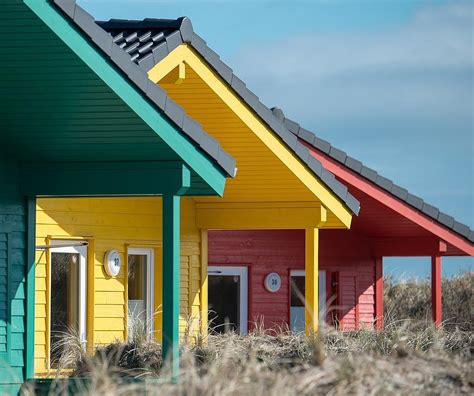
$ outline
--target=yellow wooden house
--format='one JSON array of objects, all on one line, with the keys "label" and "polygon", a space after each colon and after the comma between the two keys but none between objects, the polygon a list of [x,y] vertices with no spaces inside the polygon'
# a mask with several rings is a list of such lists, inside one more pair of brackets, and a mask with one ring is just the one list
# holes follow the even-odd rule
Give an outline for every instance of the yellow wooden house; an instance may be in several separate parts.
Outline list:
[{"label": "yellow wooden house", "polygon": [[[196,122],[237,160],[237,177],[227,181],[224,197],[195,196],[181,198],[180,325],[181,334],[207,331],[208,230],[304,229],[306,233],[305,277],[306,287],[306,326],[308,331],[317,330],[318,283],[318,230],[325,228],[350,228],[352,215],[359,211],[359,204],[347,191],[308,151],[233,73],[194,31],[188,18],[175,20],[111,21],[97,22],[97,26],[110,34],[117,45],[129,54],[134,62],[147,72],[150,80],[161,87],[181,108],[174,109],[176,118],[188,114],[184,122]],[[56,323],[60,319],[69,321],[90,351],[98,345],[126,339],[134,331],[133,322],[146,319],[148,333],[161,338],[162,271],[162,203],[160,197],[97,198],[44,198],[37,201],[36,243],[39,248],[36,255],[35,326],[35,372],[37,376],[49,375],[54,368],[55,353],[54,345],[58,330]],[[123,264],[116,276],[110,276],[105,265],[111,252],[117,253]],[[77,309],[70,309],[66,320],[61,309],[61,294],[74,293]],[[67,264],[76,269],[64,281],[64,268]]]}]

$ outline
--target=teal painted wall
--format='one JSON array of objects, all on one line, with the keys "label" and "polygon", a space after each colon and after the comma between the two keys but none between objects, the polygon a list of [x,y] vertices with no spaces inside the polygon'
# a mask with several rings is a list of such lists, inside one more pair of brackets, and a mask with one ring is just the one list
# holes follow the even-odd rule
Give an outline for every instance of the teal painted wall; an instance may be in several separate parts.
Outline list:
[{"label": "teal painted wall", "polygon": [[24,378],[25,325],[25,276],[26,254],[26,202],[19,193],[17,181],[17,167],[15,162],[8,159],[5,153],[0,152],[0,392],[16,393]]}]

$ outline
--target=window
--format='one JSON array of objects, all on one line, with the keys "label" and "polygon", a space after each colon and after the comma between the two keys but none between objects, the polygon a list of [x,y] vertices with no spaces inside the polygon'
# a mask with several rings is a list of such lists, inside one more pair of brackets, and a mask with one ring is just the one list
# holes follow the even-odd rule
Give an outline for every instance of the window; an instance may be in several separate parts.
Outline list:
[{"label": "window", "polygon": [[50,321],[49,325],[50,333],[50,348],[49,352],[50,356],[50,367],[58,367],[59,360],[65,349],[64,340],[64,335],[72,333],[78,336],[82,344],[86,344],[86,276],[87,266],[86,262],[87,252],[87,246],[74,246],[75,242],[67,241],[55,241],[51,244],[58,246],[50,249]]},{"label": "window", "polygon": [[[297,332],[301,332],[305,330],[305,308],[304,304],[305,288],[305,272],[302,270],[292,270],[290,274],[290,330]],[[326,271],[318,271],[318,308],[319,322],[323,324],[326,313]]]},{"label": "window", "polygon": [[153,330],[153,271],[153,253],[151,249],[144,249],[130,248],[128,251],[128,334],[131,338],[139,332],[145,332],[149,336]]}]

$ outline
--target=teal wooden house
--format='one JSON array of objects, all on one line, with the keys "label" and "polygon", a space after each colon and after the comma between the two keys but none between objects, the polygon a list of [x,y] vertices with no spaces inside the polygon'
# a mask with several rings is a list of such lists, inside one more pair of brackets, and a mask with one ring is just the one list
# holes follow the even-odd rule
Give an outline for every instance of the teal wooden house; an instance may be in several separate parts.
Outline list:
[{"label": "teal wooden house", "polygon": [[0,393],[17,393],[22,382],[33,377],[35,280],[35,202],[37,197],[163,195],[163,327],[164,351],[177,371],[179,282],[179,243],[180,197],[186,195],[223,195],[226,178],[235,175],[235,162],[199,125],[191,120],[127,55],[112,42],[112,38],[96,26],[92,18],[73,2],[40,0],[3,0],[0,5],[0,55],[3,62],[0,71],[0,386]]}]

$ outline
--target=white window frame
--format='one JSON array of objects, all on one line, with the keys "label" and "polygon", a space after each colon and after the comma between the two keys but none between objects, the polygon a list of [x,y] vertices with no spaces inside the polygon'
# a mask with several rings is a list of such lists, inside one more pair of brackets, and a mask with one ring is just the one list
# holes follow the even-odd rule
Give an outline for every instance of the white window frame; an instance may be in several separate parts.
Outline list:
[{"label": "white window frame", "polygon": [[[49,250],[49,273],[51,274],[52,257],[50,256],[54,253],[61,253],[78,254],[79,256],[79,289],[79,321],[78,325],[79,329],[79,335],[81,344],[85,347],[87,343],[87,261],[88,245],[73,245],[77,241],[65,240],[52,240],[50,243],[51,248]],[[52,291],[51,286],[51,275],[49,278],[49,291],[48,295],[49,303],[49,333],[48,337],[51,338],[51,295]],[[51,362],[51,345],[49,345],[48,351],[48,362]],[[55,244],[60,246],[54,248]],[[68,244],[71,246],[63,246]]]},{"label": "white window frame", "polygon": [[[130,255],[137,255],[146,256],[147,258],[146,291],[146,332],[148,337],[152,336],[154,329],[154,252],[153,248],[141,248],[129,247],[127,250],[127,272],[126,276],[127,286],[128,291],[128,260]],[[127,329],[128,327],[128,315],[127,313]],[[127,307],[128,305],[128,294],[127,296]]]},{"label": "white window frame", "polygon": [[248,270],[247,266],[208,266],[208,276],[216,275],[235,276],[240,276],[240,310],[239,315],[240,329],[240,334],[245,335],[248,331]]},{"label": "white window frame", "polygon": [[[325,285],[325,294],[323,299],[321,299],[319,284],[319,280],[321,276],[321,273],[324,273],[324,279],[326,282],[327,271],[325,270],[318,270],[318,319],[319,323],[325,323],[325,317],[323,318],[319,315],[321,311],[322,311],[324,315],[326,315],[327,307],[327,302],[326,295],[327,291]],[[305,277],[305,270],[290,270],[290,294],[291,292],[291,277],[295,276],[296,277],[298,276]],[[291,307],[291,300],[290,303],[290,309]]]}]

